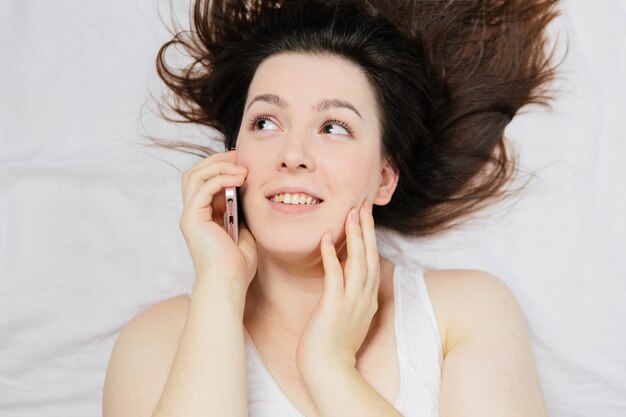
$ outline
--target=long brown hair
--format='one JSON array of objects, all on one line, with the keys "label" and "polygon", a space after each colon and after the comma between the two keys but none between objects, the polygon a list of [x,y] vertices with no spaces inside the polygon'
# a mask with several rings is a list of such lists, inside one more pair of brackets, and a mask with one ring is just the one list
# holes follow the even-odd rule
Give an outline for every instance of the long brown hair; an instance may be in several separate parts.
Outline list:
[{"label": "long brown hair", "polygon": [[[173,95],[163,103],[180,117],[174,118],[161,113],[168,121],[206,125],[223,133],[226,148],[233,148],[237,137],[248,88],[259,64],[273,54],[286,52],[329,53],[348,59],[363,70],[375,90],[382,129],[382,154],[399,172],[399,184],[389,205],[373,207],[376,224],[409,236],[429,236],[456,226],[472,213],[512,193],[506,188],[518,170],[517,157],[510,154],[504,134],[505,127],[523,106],[531,103],[549,105],[548,82],[555,76],[554,47],[550,48],[545,28],[558,15],[557,0],[462,0],[456,1],[388,0],[196,0],[193,9],[192,31],[178,33],[160,48],[157,58],[157,72]],[[177,71],[166,64],[165,53],[172,46],[181,46],[194,61],[188,66]],[[160,145],[191,153],[200,150],[209,156],[214,150],[180,142]]]}]

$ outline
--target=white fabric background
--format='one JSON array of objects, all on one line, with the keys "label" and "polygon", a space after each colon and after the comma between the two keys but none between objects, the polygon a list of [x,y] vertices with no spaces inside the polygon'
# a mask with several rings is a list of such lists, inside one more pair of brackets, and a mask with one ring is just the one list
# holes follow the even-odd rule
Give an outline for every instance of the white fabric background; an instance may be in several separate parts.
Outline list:
[{"label": "white fabric background", "polygon": [[[170,151],[148,150],[136,144],[142,133],[140,114],[149,134],[165,137],[202,140],[204,133],[193,127],[172,126],[151,115],[150,92],[158,96],[161,86],[154,68],[155,52],[170,36],[158,18],[156,1],[6,0],[0,3],[0,415],[13,417],[100,416],[102,386],[109,356],[119,329],[145,307],[188,290],[193,283],[193,267],[177,223],[181,214],[180,175],[168,162],[184,170],[197,159]],[[561,91],[551,113],[539,108],[514,119],[507,132],[518,151],[522,166],[538,175],[519,198],[483,213],[472,225],[438,238],[411,241],[380,230],[380,250],[395,261],[435,268],[478,268],[499,276],[513,290],[527,318],[547,404],[551,417],[623,417],[626,413],[626,283],[625,271],[626,139],[624,124],[626,105],[626,2],[572,0],[563,2],[564,14],[552,27],[571,47],[558,84]],[[186,23],[186,1],[177,2],[177,16]],[[162,14],[168,20],[168,2],[159,0]]]}]

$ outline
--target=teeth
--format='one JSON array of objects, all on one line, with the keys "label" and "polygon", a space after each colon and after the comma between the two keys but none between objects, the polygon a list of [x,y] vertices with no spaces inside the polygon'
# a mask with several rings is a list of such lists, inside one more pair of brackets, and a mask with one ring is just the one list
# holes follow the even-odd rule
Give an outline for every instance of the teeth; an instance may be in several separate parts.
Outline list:
[{"label": "teeth", "polygon": [[285,204],[298,205],[298,204],[305,205],[311,205],[318,204],[319,201],[310,196],[303,194],[295,194],[286,193],[282,194],[279,194],[272,197],[270,201],[277,202],[281,202]]}]

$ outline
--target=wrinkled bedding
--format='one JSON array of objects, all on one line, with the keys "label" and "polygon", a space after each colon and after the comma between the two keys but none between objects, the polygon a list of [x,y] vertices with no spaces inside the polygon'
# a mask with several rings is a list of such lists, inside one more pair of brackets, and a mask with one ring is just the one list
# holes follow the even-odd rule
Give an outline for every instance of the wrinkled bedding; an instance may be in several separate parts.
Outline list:
[{"label": "wrinkled bedding", "polygon": [[[193,284],[193,266],[177,224],[181,213],[180,174],[198,158],[141,146],[143,134],[206,141],[207,132],[194,127],[174,126],[156,118],[150,96],[163,90],[153,65],[157,50],[170,36],[159,19],[155,1],[123,1],[91,2],[64,0],[55,2],[8,0],[0,3],[0,335],[0,415],[15,417],[99,417],[102,389],[108,359],[119,330],[140,311],[157,302],[186,292]],[[626,130],[623,126],[626,106],[626,25],[625,2],[571,0],[563,3],[564,13],[553,25],[554,34],[569,42],[569,53],[555,86],[560,92],[551,111],[534,107],[514,119],[506,133],[519,154],[522,171],[536,174],[530,185],[515,198],[481,213],[471,224],[437,238],[410,240],[379,228],[380,251],[396,262],[434,268],[474,268],[491,272],[507,283],[516,296],[527,319],[550,417],[623,417],[626,413],[626,270],[624,264],[626,229]],[[180,22],[186,22],[187,2],[174,2]],[[169,1],[158,1],[162,15],[167,16]]]}]

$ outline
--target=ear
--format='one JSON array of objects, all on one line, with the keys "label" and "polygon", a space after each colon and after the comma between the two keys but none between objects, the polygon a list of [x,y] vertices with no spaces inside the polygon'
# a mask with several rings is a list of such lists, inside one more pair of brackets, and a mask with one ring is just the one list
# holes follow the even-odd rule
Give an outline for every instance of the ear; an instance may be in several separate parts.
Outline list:
[{"label": "ear", "polygon": [[378,189],[376,197],[373,203],[377,205],[385,205],[389,203],[397,186],[398,181],[399,177],[399,172],[393,168],[389,162],[385,160],[382,167],[380,174],[380,180]]}]

